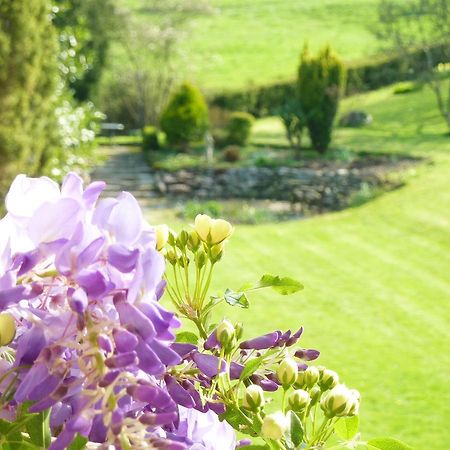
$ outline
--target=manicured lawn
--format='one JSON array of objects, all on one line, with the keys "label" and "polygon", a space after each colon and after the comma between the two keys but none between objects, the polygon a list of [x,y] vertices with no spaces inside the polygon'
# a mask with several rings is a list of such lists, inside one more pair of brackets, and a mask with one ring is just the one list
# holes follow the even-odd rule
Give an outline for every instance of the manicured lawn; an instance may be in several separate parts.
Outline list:
[{"label": "manicured lawn", "polygon": [[[238,288],[243,282],[256,280],[262,273],[286,274],[301,279],[307,288],[301,293],[285,298],[266,292],[253,299],[250,310],[223,309],[227,316],[247,323],[246,337],[276,329],[296,328],[300,323],[306,327],[302,345],[318,348],[323,352],[319,362],[339,371],[347,384],[361,389],[363,400],[361,419],[364,436],[391,435],[405,440],[418,449],[447,450],[450,439],[448,424],[450,399],[448,386],[450,310],[450,208],[450,136],[444,136],[445,127],[435,112],[433,98],[427,90],[402,96],[393,96],[391,88],[346,100],[342,109],[363,108],[374,115],[374,125],[358,130],[337,130],[336,145],[343,149],[409,153],[430,157],[434,163],[420,165],[405,187],[382,196],[360,207],[307,220],[256,226],[239,226],[228,245],[225,258],[218,270],[215,286]],[[256,136],[264,134],[282,142],[283,135],[276,119],[266,119],[258,124]]]},{"label": "manicured lawn", "polygon": [[[329,42],[347,61],[363,58],[379,52],[378,43],[370,30],[374,28],[378,0],[210,0],[214,13],[196,17],[191,37],[185,41],[183,50],[187,51],[189,56],[188,72],[184,75],[205,89],[214,91],[246,86],[250,84],[263,84],[295,77],[300,51],[305,41],[309,40],[311,48],[315,49]],[[135,8],[140,3],[134,0],[125,0],[128,5]],[[147,13],[141,11],[140,14],[144,21]]]}]

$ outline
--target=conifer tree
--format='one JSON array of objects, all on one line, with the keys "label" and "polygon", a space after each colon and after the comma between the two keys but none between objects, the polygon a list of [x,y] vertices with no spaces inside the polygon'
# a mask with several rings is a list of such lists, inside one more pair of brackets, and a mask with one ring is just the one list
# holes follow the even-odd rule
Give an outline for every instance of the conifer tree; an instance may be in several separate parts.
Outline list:
[{"label": "conifer tree", "polygon": [[55,31],[51,21],[50,6],[47,0],[18,1],[0,0],[0,175],[3,186],[8,183],[8,179],[19,171],[26,172],[30,175],[37,174],[51,154],[55,145],[56,128],[55,105],[58,76],[57,56],[58,52]]}]

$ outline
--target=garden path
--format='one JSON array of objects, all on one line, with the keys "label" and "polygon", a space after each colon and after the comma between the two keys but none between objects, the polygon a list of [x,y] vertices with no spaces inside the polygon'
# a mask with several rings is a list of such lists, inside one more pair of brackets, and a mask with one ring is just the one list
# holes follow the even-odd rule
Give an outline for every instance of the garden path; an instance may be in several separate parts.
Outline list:
[{"label": "garden path", "polygon": [[127,191],[136,197],[143,209],[149,207],[151,203],[155,201],[155,194],[152,190],[153,182],[153,176],[148,163],[139,148],[120,146],[99,147],[101,161],[94,169],[91,174],[91,181],[103,180],[107,183],[107,187],[104,192],[103,196],[115,196],[122,191]]}]

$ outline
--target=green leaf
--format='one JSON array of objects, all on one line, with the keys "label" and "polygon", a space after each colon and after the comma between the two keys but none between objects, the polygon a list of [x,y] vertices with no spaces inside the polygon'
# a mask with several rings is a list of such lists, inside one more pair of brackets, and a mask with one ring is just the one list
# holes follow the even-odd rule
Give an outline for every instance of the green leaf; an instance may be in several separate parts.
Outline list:
[{"label": "green leaf", "polygon": [[181,343],[188,343],[192,344],[197,345],[198,341],[198,337],[195,333],[187,331],[183,332],[181,332],[176,335],[176,342]]},{"label": "green leaf", "polygon": [[334,425],[334,429],[336,433],[341,439],[345,440],[349,440],[353,439],[356,435],[358,431],[359,427],[359,416],[350,416],[352,417],[347,417],[339,419]]},{"label": "green leaf", "polygon": [[263,356],[260,356],[253,359],[246,363],[242,372],[240,378],[241,381],[246,379],[250,377],[261,365],[263,361]]},{"label": "green leaf", "polygon": [[396,439],[390,438],[376,438],[371,440],[367,442],[369,450],[413,450],[412,447]]},{"label": "green leaf", "polygon": [[85,448],[86,444],[88,441],[89,440],[85,437],[78,434],[77,435],[70,445],[69,446],[67,450],[80,450],[84,448]]},{"label": "green leaf", "polygon": [[244,292],[236,292],[229,289],[228,288],[225,292],[224,296],[225,300],[229,305],[233,306],[237,306],[243,308],[248,308],[249,306],[249,302],[247,296]]},{"label": "green leaf", "polygon": [[270,447],[267,445],[252,445],[254,444],[242,447],[245,450],[270,450]]},{"label": "green leaf", "polygon": [[291,411],[290,412],[290,439],[295,448],[299,447],[303,440],[304,432],[303,424],[295,412]]},{"label": "green leaf", "polygon": [[8,441],[22,441],[22,436],[20,432],[21,431],[15,431],[11,432],[16,425],[16,423],[14,422],[9,422],[5,420],[1,419],[0,420],[0,436],[8,436]]},{"label": "green leaf", "polygon": [[221,421],[225,420],[235,429],[240,431],[242,433],[246,434],[250,434],[250,430],[247,428],[242,428],[242,415],[237,408],[230,405],[228,405],[225,413],[221,414],[219,417]]},{"label": "green leaf", "polygon": [[261,278],[253,287],[253,289],[257,289],[261,288],[270,287],[282,295],[289,295],[304,289],[304,286],[299,282],[291,278],[287,277],[281,277],[268,274],[264,274]]},{"label": "green leaf", "polygon": [[25,427],[29,435],[31,442],[37,446],[46,448],[50,445],[51,439],[51,432],[49,422],[50,410],[46,410],[36,414],[30,414],[31,418],[26,422]]}]

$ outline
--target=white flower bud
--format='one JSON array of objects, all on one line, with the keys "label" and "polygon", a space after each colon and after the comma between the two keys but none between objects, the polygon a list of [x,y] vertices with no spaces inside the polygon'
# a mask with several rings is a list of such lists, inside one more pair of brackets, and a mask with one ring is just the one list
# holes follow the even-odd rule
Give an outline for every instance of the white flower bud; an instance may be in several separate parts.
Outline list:
[{"label": "white flower bud", "polygon": [[15,336],[16,330],[16,323],[14,317],[9,313],[2,313],[0,316],[0,346],[5,346],[12,342]]},{"label": "white flower bud", "polygon": [[338,385],[339,381],[339,377],[337,373],[334,371],[328,369],[324,369],[322,373],[321,377],[319,381],[319,385],[323,391],[334,388],[334,387]]},{"label": "white flower bud", "polygon": [[260,386],[254,384],[250,384],[246,389],[245,394],[243,400],[243,407],[248,410],[252,411],[256,411],[258,409],[263,407],[265,403],[264,392]]},{"label": "white flower bud", "polygon": [[235,330],[234,326],[227,320],[225,319],[217,326],[216,331],[216,337],[219,342],[224,346],[228,345],[231,341],[233,338],[235,334]]},{"label": "white flower bud", "polygon": [[285,358],[280,364],[277,369],[277,375],[278,379],[283,386],[284,387],[288,387],[292,385],[296,381],[298,374],[298,367],[296,361],[291,358]]},{"label": "white flower bud", "polygon": [[156,247],[158,251],[161,251],[165,246],[168,240],[169,236],[169,229],[167,225],[163,224],[155,227],[156,241]]},{"label": "white flower bud", "polygon": [[269,439],[276,440],[280,440],[283,436],[289,425],[289,421],[287,417],[280,411],[268,415],[264,418],[261,430],[262,436]]},{"label": "white flower bud", "polygon": [[359,403],[359,401],[355,394],[343,384],[339,384],[329,391],[325,393],[321,400],[320,405],[326,416],[330,417],[330,418],[335,416],[342,417],[349,415],[350,410],[354,411]]},{"label": "white flower bud", "polygon": [[288,402],[290,407],[293,411],[300,412],[304,410],[309,404],[311,400],[310,396],[308,392],[302,389],[298,389],[294,391],[293,391],[290,396],[289,395]]}]

